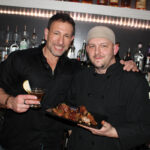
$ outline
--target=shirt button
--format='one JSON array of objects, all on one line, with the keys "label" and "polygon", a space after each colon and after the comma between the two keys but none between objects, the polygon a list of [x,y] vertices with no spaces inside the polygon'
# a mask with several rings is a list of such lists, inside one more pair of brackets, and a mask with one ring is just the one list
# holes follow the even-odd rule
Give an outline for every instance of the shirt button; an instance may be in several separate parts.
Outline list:
[{"label": "shirt button", "polygon": [[88,96],[91,97],[92,95],[92,93],[88,93]]},{"label": "shirt button", "polygon": [[91,145],[95,145],[95,142],[93,141],[92,140]]},{"label": "shirt button", "polygon": [[110,75],[108,75],[107,78],[108,80],[110,77]]},{"label": "shirt button", "polygon": [[82,139],[82,137],[83,136],[79,135],[79,139]]},{"label": "shirt button", "polygon": [[102,95],[101,98],[104,99],[104,95]]}]

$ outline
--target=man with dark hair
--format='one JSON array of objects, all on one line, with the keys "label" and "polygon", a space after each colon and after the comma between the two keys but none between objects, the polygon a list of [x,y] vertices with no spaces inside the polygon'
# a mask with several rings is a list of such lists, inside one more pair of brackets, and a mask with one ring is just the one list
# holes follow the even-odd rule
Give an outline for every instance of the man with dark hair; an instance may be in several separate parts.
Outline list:
[{"label": "man with dark hair", "polygon": [[62,22],[66,22],[66,21],[70,23],[72,25],[73,29],[73,33],[71,34],[75,35],[75,23],[73,19],[67,14],[63,13],[57,13],[57,14],[51,17],[51,19],[49,19],[47,28],[50,29],[52,23],[55,21],[61,20]]},{"label": "man with dark hair", "polygon": [[[9,55],[9,56],[5,61],[0,64],[0,103],[3,107],[7,108],[4,125],[1,135],[0,143],[5,149],[10,150],[59,150],[61,149],[63,133],[63,126],[61,123],[50,117],[45,115],[45,110],[50,107],[53,107],[57,104],[62,100],[64,100],[65,94],[70,86],[75,63],[71,63],[71,61],[63,55],[68,49],[71,43],[74,38],[75,28],[75,24],[72,18],[68,14],[58,13],[50,18],[48,25],[44,32],[45,34],[46,45],[44,47],[40,47],[32,49],[17,51]],[[25,80],[29,80],[31,88],[34,87],[44,88],[46,92],[41,103],[42,103],[42,108],[38,109],[29,108],[33,104],[37,104],[40,102],[35,101],[36,97],[32,95],[27,95],[22,86],[22,85]]]}]

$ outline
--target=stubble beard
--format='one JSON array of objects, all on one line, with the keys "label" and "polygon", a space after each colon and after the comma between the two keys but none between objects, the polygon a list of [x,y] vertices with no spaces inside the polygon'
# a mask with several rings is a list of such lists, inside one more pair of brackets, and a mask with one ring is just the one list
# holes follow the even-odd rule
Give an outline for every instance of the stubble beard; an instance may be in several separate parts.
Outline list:
[{"label": "stubble beard", "polygon": [[52,55],[56,57],[61,57],[65,52],[65,50],[60,54],[55,53],[51,48],[49,50]]}]

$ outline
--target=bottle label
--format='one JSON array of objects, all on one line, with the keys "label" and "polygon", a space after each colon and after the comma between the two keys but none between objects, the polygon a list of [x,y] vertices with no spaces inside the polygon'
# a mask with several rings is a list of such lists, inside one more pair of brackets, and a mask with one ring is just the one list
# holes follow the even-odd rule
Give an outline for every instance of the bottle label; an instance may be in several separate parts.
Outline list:
[{"label": "bottle label", "polygon": [[13,43],[10,47],[10,53],[19,49],[19,46],[18,45],[14,43],[14,45]]},{"label": "bottle label", "polygon": [[28,43],[24,40],[20,42],[20,50],[27,49],[28,47]]},{"label": "bottle label", "polygon": [[102,4],[105,3],[105,0],[98,0],[98,2]]},{"label": "bottle label", "polygon": [[106,0],[97,0],[97,4],[107,4]]},{"label": "bottle label", "polygon": [[139,9],[146,9],[146,0],[137,0],[136,3],[136,8]]},{"label": "bottle label", "polygon": [[124,7],[131,7],[131,0],[122,0],[121,2],[121,6]]},{"label": "bottle label", "polygon": [[118,3],[118,0],[110,0],[110,3]]},{"label": "bottle label", "polygon": [[92,5],[93,1],[91,0],[82,0],[82,3],[91,3]]}]

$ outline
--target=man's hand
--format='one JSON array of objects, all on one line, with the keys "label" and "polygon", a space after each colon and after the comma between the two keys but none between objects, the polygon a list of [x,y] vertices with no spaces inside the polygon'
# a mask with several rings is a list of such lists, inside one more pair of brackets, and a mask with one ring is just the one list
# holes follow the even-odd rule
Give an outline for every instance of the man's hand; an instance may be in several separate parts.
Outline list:
[{"label": "man's hand", "polygon": [[124,65],[123,69],[126,71],[130,71],[137,72],[139,71],[135,62],[131,60],[128,61],[120,60],[120,63]]},{"label": "man's hand", "polygon": [[92,132],[93,134],[101,136],[105,136],[109,137],[118,138],[118,134],[115,128],[109,123],[105,121],[102,121],[101,124],[103,125],[101,129],[97,129],[89,127],[79,124],[78,125]]},{"label": "man's hand", "polygon": [[8,109],[12,109],[14,111],[18,113],[22,113],[27,111],[30,107],[31,104],[39,104],[39,101],[36,101],[37,97],[33,95],[19,95],[15,97],[13,97],[11,96],[8,101],[7,103],[7,107]]}]

